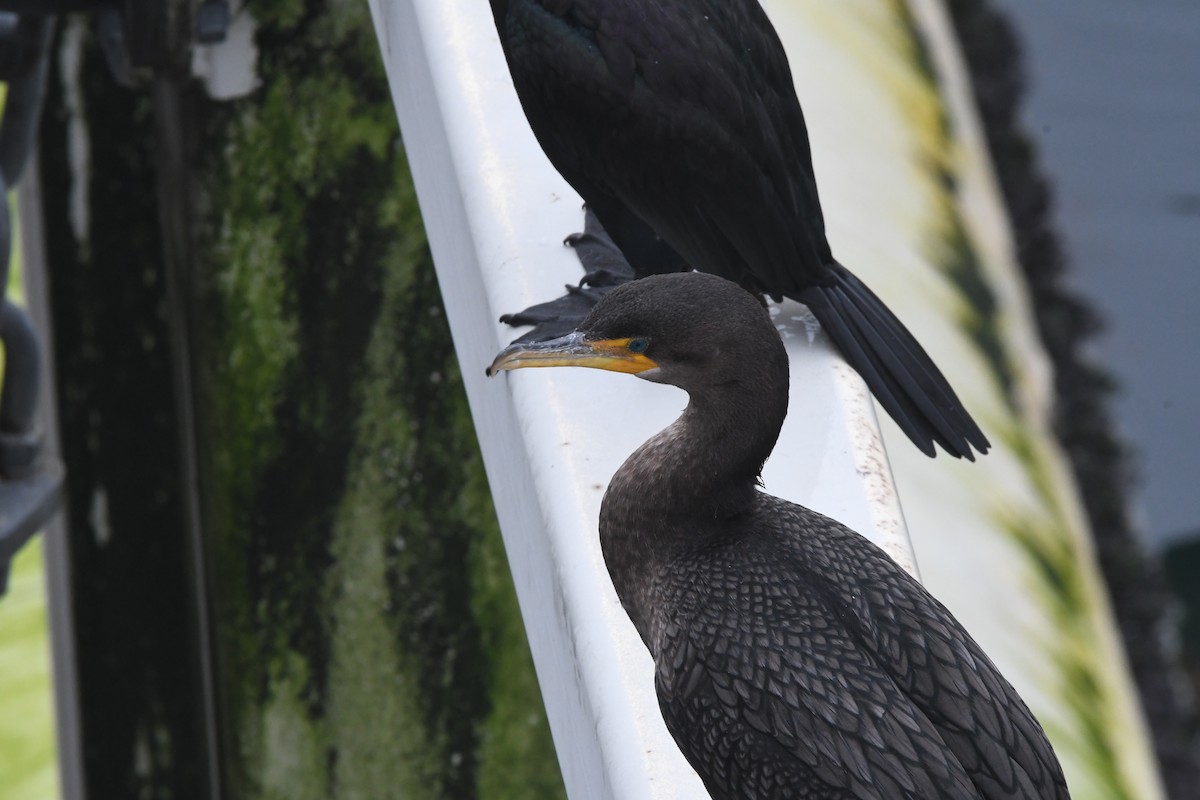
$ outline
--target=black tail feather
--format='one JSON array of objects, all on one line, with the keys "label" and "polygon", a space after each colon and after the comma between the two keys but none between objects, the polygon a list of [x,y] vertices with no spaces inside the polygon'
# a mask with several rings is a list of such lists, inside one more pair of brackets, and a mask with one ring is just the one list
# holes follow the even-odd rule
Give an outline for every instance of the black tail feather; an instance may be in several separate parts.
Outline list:
[{"label": "black tail feather", "polygon": [[845,268],[835,264],[833,285],[809,289],[797,298],[808,305],[850,365],[859,372],[880,404],[917,446],[928,455],[934,456],[936,443],[952,456],[974,460],[973,447],[984,455],[991,444],[965,409],[947,380],[914,337],[874,293]]},{"label": "black tail feather", "polygon": [[[814,305],[813,311],[843,357],[861,375],[875,397],[920,450],[932,458],[936,455],[935,443],[936,431],[931,432],[917,409],[873,350],[865,347],[861,333],[847,322],[852,320],[846,308],[849,304],[841,294],[831,292],[824,312]],[[946,443],[938,441],[944,448]]]}]

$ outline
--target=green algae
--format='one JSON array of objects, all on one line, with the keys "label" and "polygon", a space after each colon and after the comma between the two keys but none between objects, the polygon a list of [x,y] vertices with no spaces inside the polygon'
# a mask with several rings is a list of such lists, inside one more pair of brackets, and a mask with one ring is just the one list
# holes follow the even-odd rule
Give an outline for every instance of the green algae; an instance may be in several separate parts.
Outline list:
[{"label": "green algae", "polygon": [[[1055,642],[1040,642],[1053,664],[1053,694],[1058,698],[1057,713],[1039,713],[1073,780],[1073,790],[1080,796],[1125,800],[1135,797],[1121,758],[1120,710],[1114,687],[1104,665],[1105,644],[1098,628],[1107,608],[1088,570],[1093,569],[1078,545],[1064,495],[1065,490],[1046,447],[1039,440],[1036,410],[1025,407],[1018,392],[1017,357],[1006,340],[1001,310],[961,207],[959,165],[961,147],[943,99],[936,67],[910,9],[903,0],[888,0],[907,35],[903,43],[927,94],[924,112],[935,117],[924,129],[934,132],[915,156],[930,175],[937,214],[924,249],[963,299],[955,319],[965,338],[974,345],[1004,403],[1005,416],[993,421],[992,432],[1022,466],[1028,486],[1037,501],[1034,505],[999,496],[991,502],[991,519],[1029,564],[1029,590],[1052,624]],[[1038,635],[1029,635],[1036,646]]]},{"label": "green algae", "polygon": [[205,129],[212,178],[204,185],[206,259],[193,278],[201,308],[195,319],[202,438],[210,447],[201,471],[207,488],[205,514],[213,551],[228,780],[239,797],[557,798],[564,793],[533,668],[370,20],[364,4],[263,2],[250,5],[259,20],[261,90],[214,112]]}]

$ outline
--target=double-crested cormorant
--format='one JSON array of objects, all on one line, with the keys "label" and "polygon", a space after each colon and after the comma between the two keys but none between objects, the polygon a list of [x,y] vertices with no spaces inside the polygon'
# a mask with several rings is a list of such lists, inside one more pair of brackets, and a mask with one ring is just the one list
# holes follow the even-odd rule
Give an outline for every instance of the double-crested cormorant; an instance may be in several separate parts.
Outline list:
[{"label": "double-crested cormorant", "polygon": [[698,272],[647,277],[616,288],[598,303],[576,332],[550,342],[513,344],[497,357],[488,372],[538,366],[587,366],[619,371],[686,389],[690,403],[678,420],[639,448],[616,473],[603,499],[599,525],[603,553],[617,593],[656,664],[656,688],[668,730],[716,800],[771,798],[989,798],[1068,798],[1064,778],[1051,746],[1024,702],[953,616],[877,547],[836,521],[758,490],[755,483],[780,431],[788,401],[788,358],[769,316],[752,295],[722,278]]},{"label": "double-crested cormorant", "polygon": [[[805,123],[782,44],[757,0],[491,0],[496,23],[517,92],[534,133],[552,163],[583,198],[628,259],[638,277],[692,267],[729,278],[754,291],[805,303],[887,412],[922,451],[933,457],[937,443],[952,455],[973,460],[972,446],[983,454],[990,445],[943,376],[913,336],[872,291],[835,260],[827,243]],[[508,319],[518,323],[529,319],[520,313]]]}]

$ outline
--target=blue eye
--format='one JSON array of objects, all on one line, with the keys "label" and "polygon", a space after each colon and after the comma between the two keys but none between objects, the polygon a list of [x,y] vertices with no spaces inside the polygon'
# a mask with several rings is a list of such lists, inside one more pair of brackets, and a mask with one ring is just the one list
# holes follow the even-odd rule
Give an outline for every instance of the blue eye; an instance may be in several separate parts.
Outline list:
[{"label": "blue eye", "polygon": [[629,351],[636,354],[645,353],[649,346],[649,340],[644,338],[636,338],[629,341],[627,346]]}]

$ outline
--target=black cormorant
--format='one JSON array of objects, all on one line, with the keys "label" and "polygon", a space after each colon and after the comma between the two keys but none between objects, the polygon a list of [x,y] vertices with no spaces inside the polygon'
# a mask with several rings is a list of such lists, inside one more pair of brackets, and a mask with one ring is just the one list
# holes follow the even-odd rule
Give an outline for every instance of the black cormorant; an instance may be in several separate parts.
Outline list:
[{"label": "black cormorant", "polygon": [[[729,278],[752,290],[805,303],[884,408],[922,451],[933,457],[937,443],[952,455],[973,460],[972,446],[982,454],[991,446],[931,359],[881,300],[833,257],[826,238],[805,123],[782,44],[757,0],[491,0],[496,24],[517,92],[533,131],[553,165],[580,194],[627,257],[638,277],[692,267]],[[520,313],[507,319],[519,325],[530,318]]]},{"label": "black cormorant", "polygon": [[755,483],[780,431],[788,401],[788,357],[768,314],[752,295],[722,278],[698,272],[647,277],[615,288],[597,304],[576,332],[550,342],[513,344],[498,356],[488,373],[524,367],[590,365],[684,388],[691,398],[681,418],[640,447],[615,474],[603,500],[599,524],[602,551],[617,593],[656,664],[656,687],[667,728],[717,800],[772,798],[988,798],[1067,798],[1064,777],[1044,732],[1016,692],[952,615],[875,545],[832,519],[759,491]]}]

